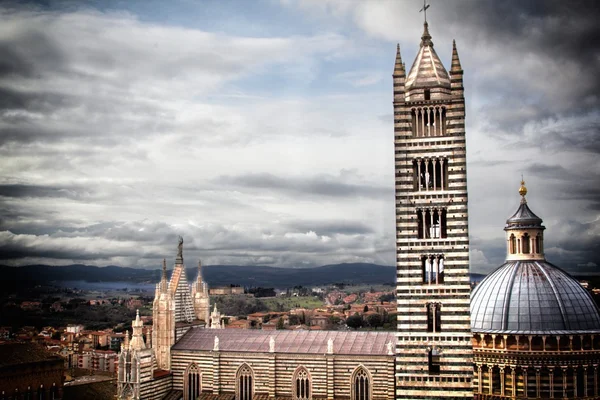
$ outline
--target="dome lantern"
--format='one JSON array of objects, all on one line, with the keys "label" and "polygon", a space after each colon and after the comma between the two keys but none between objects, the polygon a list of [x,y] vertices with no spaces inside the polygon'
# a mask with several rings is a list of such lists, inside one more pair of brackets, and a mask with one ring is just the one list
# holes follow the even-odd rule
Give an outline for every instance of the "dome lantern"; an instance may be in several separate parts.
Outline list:
[{"label": "dome lantern", "polygon": [[545,258],[543,251],[543,232],[545,228],[542,224],[542,219],[532,212],[527,203],[526,196],[528,191],[523,180],[521,180],[521,185],[519,189],[519,194],[521,198],[520,204],[517,210],[511,217],[507,219],[505,228],[507,244],[507,261],[514,260],[544,260]]}]

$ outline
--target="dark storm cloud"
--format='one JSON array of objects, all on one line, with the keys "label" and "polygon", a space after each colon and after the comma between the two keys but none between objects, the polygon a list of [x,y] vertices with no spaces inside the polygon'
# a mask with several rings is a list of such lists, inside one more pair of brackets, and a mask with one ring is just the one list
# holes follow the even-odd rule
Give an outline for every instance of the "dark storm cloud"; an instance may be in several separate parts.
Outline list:
[{"label": "dark storm cloud", "polygon": [[90,189],[76,186],[64,186],[60,187],[20,184],[0,184],[0,196],[16,198],[58,198],[79,199],[90,196]]},{"label": "dark storm cloud", "polygon": [[365,184],[357,184],[340,182],[339,177],[328,176],[322,175],[309,178],[304,178],[290,177],[286,178],[267,173],[260,174],[249,174],[233,176],[222,176],[212,181],[215,183],[222,184],[253,189],[263,189],[279,191],[295,195],[337,197],[352,197],[357,196],[362,197],[379,198],[385,196],[390,196],[394,193],[390,188]]},{"label": "dark storm cloud", "polygon": [[[460,1],[442,5],[451,9],[450,13],[463,30],[465,35],[471,35],[469,46],[476,42],[479,54],[472,54],[465,58],[479,60],[476,69],[469,72],[468,64],[463,66],[467,72],[467,81],[472,75],[476,91],[489,96],[478,112],[482,119],[489,122],[488,130],[492,135],[521,134],[526,123],[551,118],[579,117],[600,108],[600,76],[597,72],[600,68],[600,3],[587,1],[542,0],[523,2],[515,0],[503,1],[478,2],[475,8],[472,2]],[[593,131],[597,132],[600,125],[596,120]],[[487,48],[496,52],[488,55]]]}]

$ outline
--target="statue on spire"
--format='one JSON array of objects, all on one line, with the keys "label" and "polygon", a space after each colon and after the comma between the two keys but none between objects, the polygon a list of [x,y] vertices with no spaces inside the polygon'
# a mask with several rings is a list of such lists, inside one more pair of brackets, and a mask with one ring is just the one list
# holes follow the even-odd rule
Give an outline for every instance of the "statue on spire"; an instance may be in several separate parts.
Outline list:
[{"label": "statue on spire", "polygon": [[178,248],[176,262],[178,264],[182,264],[183,262],[183,238],[180,236],[178,236]]}]

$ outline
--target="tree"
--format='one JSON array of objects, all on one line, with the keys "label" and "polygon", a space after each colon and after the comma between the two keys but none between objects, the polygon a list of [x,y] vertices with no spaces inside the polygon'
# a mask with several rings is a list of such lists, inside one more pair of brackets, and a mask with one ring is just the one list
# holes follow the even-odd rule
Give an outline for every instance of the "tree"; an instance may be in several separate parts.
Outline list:
[{"label": "tree", "polygon": [[356,329],[357,329],[363,326],[363,320],[361,316],[357,313],[354,314],[346,319],[346,325],[351,328]]},{"label": "tree", "polygon": [[281,317],[280,317],[277,322],[276,329],[281,330],[285,329],[284,324],[283,318]]},{"label": "tree", "polygon": [[372,314],[367,317],[367,323],[368,323],[370,327],[376,328],[382,326],[383,322],[383,319],[381,315],[379,314]]}]

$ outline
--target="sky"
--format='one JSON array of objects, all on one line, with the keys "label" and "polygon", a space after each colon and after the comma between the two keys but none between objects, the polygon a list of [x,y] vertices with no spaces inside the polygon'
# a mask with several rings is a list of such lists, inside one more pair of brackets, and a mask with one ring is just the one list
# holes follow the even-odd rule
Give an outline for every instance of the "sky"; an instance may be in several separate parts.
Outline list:
[{"label": "sky", "polygon": [[[70,1],[2,2],[0,10],[0,264],[17,266],[38,263],[54,265],[79,264],[159,268],[163,258],[174,262],[178,235],[183,236],[185,264],[256,265],[296,268],[346,262],[368,262],[394,266],[395,254],[392,75],[397,43],[408,69],[414,61],[424,26],[419,0],[301,0],[205,1],[177,0],[173,1]],[[449,70],[453,38],[457,45],[465,80],[471,271],[487,274],[505,260],[504,223],[518,208],[520,178],[525,177],[530,208],[544,220],[546,258],[571,273],[595,273],[600,263],[600,5],[594,1],[503,1],[431,0],[427,16],[435,50]]]}]

